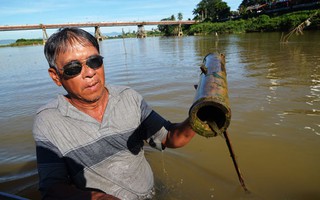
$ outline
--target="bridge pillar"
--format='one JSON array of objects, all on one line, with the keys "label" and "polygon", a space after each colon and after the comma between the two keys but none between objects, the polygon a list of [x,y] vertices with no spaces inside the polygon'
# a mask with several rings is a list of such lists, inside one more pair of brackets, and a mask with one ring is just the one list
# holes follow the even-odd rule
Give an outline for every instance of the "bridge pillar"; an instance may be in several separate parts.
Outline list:
[{"label": "bridge pillar", "polygon": [[146,38],[147,36],[147,34],[145,30],[143,25],[138,25],[137,38]]},{"label": "bridge pillar", "polygon": [[179,24],[178,29],[178,37],[182,37],[183,36],[183,32],[182,29],[181,24]]},{"label": "bridge pillar", "polygon": [[95,37],[98,41],[102,41],[102,40],[107,38],[107,37],[103,35],[101,31],[99,26],[95,26]]},{"label": "bridge pillar", "polygon": [[46,31],[46,27],[42,25],[43,41],[43,46],[45,44],[48,39],[48,35]]}]

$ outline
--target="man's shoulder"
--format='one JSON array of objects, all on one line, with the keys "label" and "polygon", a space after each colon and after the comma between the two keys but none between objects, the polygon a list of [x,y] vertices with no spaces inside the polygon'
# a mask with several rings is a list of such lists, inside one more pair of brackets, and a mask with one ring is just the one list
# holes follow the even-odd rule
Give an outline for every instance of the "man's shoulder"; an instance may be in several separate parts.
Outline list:
[{"label": "man's shoulder", "polygon": [[117,97],[118,96],[126,95],[135,96],[139,95],[140,97],[140,94],[135,90],[128,86],[118,85],[108,85],[107,88],[108,89],[110,94],[113,96]]},{"label": "man's shoulder", "polygon": [[58,108],[58,104],[59,104],[58,98],[54,98],[56,99],[51,99],[48,103],[42,106],[37,110],[36,114],[39,114],[44,111],[49,110],[54,110]]}]

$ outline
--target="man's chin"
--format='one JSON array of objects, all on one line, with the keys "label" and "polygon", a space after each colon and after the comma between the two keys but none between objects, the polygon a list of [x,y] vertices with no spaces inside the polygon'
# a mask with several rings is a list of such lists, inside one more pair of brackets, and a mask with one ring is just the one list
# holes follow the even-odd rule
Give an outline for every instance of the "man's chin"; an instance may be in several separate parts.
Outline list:
[{"label": "man's chin", "polygon": [[88,96],[81,99],[81,100],[87,103],[93,103],[98,102],[101,98],[101,96]]},{"label": "man's chin", "polygon": [[98,101],[103,99],[103,95],[106,93],[103,91],[99,92],[101,93],[94,92],[96,93],[89,94],[84,97],[83,100],[84,101],[88,103],[94,103]]}]

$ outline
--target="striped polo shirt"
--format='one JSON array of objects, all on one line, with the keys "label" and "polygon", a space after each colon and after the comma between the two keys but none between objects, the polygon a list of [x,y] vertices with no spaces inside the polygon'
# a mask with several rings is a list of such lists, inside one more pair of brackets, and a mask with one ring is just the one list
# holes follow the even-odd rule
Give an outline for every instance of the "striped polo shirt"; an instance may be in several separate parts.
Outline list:
[{"label": "striped polo shirt", "polygon": [[101,123],[90,116],[80,111],[66,100],[63,95],[59,95],[58,98],[38,110],[35,119],[33,130],[33,135],[36,143],[39,180],[39,190],[44,194],[47,188],[56,183],[62,182],[71,183],[82,189],[87,189],[89,188],[98,189],[121,199],[142,199],[148,197],[152,192],[154,181],[152,171],[144,155],[143,146],[146,140],[152,147],[162,150],[161,142],[166,136],[171,122],[164,119],[149,107],[142,97],[135,91],[129,87],[119,86],[107,86],[109,94],[109,100]]}]

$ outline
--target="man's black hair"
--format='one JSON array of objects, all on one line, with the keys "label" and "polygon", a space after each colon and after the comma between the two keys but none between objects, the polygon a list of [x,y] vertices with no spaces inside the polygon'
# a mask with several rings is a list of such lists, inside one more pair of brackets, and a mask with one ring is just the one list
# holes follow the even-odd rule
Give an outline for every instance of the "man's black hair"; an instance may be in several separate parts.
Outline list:
[{"label": "man's black hair", "polygon": [[59,31],[55,33],[49,37],[45,44],[44,51],[45,56],[48,62],[50,67],[55,68],[56,68],[55,63],[57,55],[58,55],[67,51],[70,46],[75,43],[79,43],[83,45],[88,45],[88,43],[92,45],[100,52],[99,47],[99,45],[97,39],[92,35],[86,31],[82,29],[73,27],[69,27],[65,28],[62,28],[58,30]]}]

